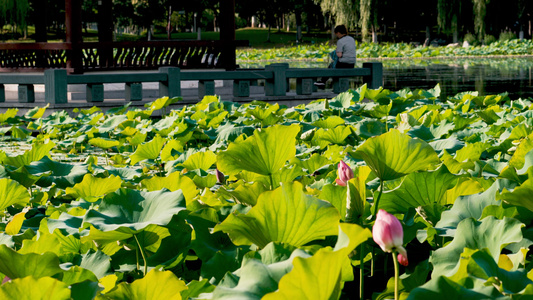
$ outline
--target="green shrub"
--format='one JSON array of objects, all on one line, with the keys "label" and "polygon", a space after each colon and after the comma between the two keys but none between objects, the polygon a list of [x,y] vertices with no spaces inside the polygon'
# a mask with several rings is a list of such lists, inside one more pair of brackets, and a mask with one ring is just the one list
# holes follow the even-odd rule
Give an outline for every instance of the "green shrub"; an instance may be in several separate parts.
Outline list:
[{"label": "green shrub", "polygon": [[493,35],[487,35],[489,34],[485,35],[484,42],[485,45],[489,45],[497,40],[496,39]]},{"label": "green shrub", "polygon": [[516,39],[516,34],[512,32],[508,31],[504,31],[506,32],[501,32],[499,38],[500,41],[505,41],[513,39]]},{"label": "green shrub", "polygon": [[467,33],[466,35],[465,33],[464,40],[466,41],[471,45],[475,45],[479,43],[475,36],[473,34],[469,33]]}]

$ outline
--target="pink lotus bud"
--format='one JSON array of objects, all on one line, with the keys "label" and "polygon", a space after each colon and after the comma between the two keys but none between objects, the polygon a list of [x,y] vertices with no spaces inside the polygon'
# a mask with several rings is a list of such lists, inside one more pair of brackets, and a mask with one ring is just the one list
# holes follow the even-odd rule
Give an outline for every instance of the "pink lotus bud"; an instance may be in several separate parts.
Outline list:
[{"label": "pink lotus bud", "polygon": [[218,183],[223,184],[225,183],[225,176],[222,172],[217,169],[216,168],[215,176],[216,174],[217,181]]},{"label": "pink lotus bud", "polygon": [[385,210],[379,209],[372,231],[374,241],[380,246],[383,251],[388,252],[399,251],[405,258],[407,261],[407,254],[403,246],[403,230],[402,226],[400,222],[396,217],[391,214],[387,213]]},{"label": "pink lotus bud", "polygon": [[[402,265],[404,266],[408,266],[408,259],[406,254],[405,256],[400,253],[399,253],[397,257],[398,258],[398,262]],[[404,251],[406,252],[405,249]]]},{"label": "pink lotus bud", "polygon": [[345,186],[350,179],[354,178],[354,174],[352,169],[345,163],[341,160],[338,165],[338,177],[340,177],[335,180],[338,185]]},{"label": "pink lotus bud", "polygon": [[12,281],[10,280],[12,279],[7,276],[5,276],[1,284],[3,284],[7,282]]}]

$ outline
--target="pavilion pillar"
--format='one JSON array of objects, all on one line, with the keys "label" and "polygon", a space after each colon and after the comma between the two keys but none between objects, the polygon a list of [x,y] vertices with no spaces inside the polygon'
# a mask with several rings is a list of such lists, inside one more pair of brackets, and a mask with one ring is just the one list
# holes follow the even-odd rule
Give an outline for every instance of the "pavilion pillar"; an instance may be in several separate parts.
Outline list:
[{"label": "pavilion pillar", "polygon": [[70,55],[67,55],[67,69],[69,73],[83,73],[82,58],[82,50],[81,46],[82,42],[82,24],[81,20],[82,12],[82,0],[65,0],[65,20],[66,36],[65,41],[71,45]]},{"label": "pavilion pillar", "polygon": [[235,0],[220,0],[220,40],[224,42],[223,48],[221,52],[221,59],[223,66],[226,70],[236,70],[236,59],[235,32]]},{"label": "pavilion pillar", "polygon": [[[113,40],[113,32],[114,26],[113,21],[112,0],[98,0],[98,13],[97,17],[98,27],[98,41],[101,43],[111,43]],[[98,50],[99,59],[101,67],[107,67],[112,65],[113,59],[113,49],[110,47],[105,47]]]},{"label": "pavilion pillar", "polygon": [[47,5],[46,1],[36,1],[33,3],[35,11],[42,12],[40,13],[35,14],[34,22],[35,28],[35,41],[38,42],[47,42],[47,30],[46,26],[47,16],[46,12],[47,8],[46,7]]}]

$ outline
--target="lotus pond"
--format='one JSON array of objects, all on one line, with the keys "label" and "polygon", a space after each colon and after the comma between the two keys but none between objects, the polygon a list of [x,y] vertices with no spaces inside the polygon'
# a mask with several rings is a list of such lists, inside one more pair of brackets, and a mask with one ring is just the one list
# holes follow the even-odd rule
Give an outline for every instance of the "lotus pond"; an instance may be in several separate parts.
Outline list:
[{"label": "lotus pond", "polygon": [[[117,108],[104,112],[97,108],[77,111],[75,117],[59,111],[46,116],[46,108],[36,108],[23,115],[13,108],[0,115],[1,130],[0,205],[2,216],[0,239],[0,297],[7,299],[359,299],[393,299],[395,270],[392,256],[374,242],[371,231],[379,208],[399,218],[409,263],[399,269],[399,299],[530,299],[533,295],[533,277],[530,248],[533,243],[533,178],[533,112],[531,99],[512,99],[506,93],[482,96],[470,91],[440,100],[440,86],[426,90],[370,90],[365,86],[329,98],[290,108],[258,101],[245,104],[221,101],[212,95],[196,104],[169,111],[168,106],[181,99],[160,98],[144,109]],[[354,175],[339,185],[338,165],[350,167]],[[155,110],[162,110],[162,118],[150,117]]]}]

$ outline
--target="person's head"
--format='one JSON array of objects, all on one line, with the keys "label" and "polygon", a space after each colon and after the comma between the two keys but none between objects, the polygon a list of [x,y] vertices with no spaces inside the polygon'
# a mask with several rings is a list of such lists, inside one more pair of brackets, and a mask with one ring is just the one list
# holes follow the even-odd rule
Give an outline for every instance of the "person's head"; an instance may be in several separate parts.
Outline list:
[{"label": "person's head", "polygon": [[335,27],[334,32],[337,37],[341,37],[348,34],[347,30],[345,25],[339,25]]}]

